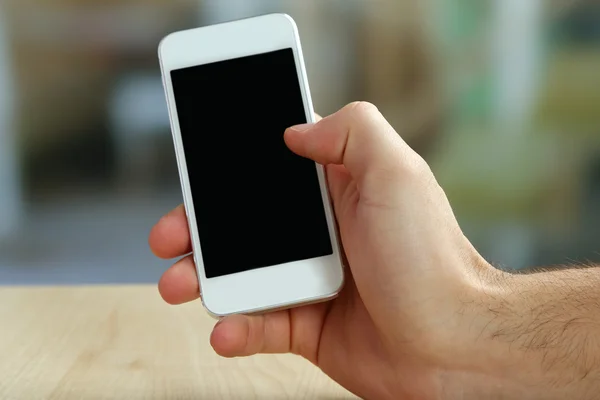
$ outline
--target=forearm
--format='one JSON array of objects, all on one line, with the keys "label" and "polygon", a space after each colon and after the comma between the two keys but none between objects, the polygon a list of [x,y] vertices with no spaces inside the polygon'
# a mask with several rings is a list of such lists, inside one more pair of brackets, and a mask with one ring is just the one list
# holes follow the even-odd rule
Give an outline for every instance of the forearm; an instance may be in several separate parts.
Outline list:
[{"label": "forearm", "polygon": [[[481,295],[474,305],[480,312],[470,329],[475,339],[474,347],[479,350],[480,360],[479,371],[494,381],[498,388],[513,392],[518,398],[579,399],[597,398],[600,391],[600,268],[589,268],[541,272],[527,275],[514,275],[503,273],[490,273],[488,283],[482,287]],[[506,398],[515,398],[506,392]]]}]

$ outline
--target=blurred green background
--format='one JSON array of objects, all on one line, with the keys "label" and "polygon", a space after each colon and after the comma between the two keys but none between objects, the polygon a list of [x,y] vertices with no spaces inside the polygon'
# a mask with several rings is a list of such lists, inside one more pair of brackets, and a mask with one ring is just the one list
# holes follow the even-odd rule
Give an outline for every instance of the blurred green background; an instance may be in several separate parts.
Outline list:
[{"label": "blurred green background", "polygon": [[147,248],[146,236],[154,221],[182,200],[156,54],[159,39],[171,31],[270,12],[287,12],[295,18],[300,30],[316,111],[328,115],[354,99],[374,102],[408,142],[429,161],[448,195],[466,234],[488,259],[500,267],[516,269],[600,260],[600,3],[595,1],[559,0],[397,0],[381,1],[339,0],[304,1],[264,0],[4,0],[0,2],[0,284],[155,282],[168,263],[154,259]]}]

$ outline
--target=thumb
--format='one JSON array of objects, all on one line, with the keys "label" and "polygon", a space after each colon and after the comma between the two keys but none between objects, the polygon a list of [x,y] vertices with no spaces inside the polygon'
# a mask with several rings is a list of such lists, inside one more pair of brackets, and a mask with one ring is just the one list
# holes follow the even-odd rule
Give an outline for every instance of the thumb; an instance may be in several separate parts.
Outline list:
[{"label": "thumb", "polygon": [[373,104],[362,102],[358,102],[350,104],[334,114],[314,124],[297,125],[288,129],[284,137],[289,148],[298,155],[311,159],[322,165],[334,164],[343,165],[358,184],[365,183],[365,180],[381,174],[396,175],[403,164],[410,163],[413,158],[419,158],[398,135]]}]

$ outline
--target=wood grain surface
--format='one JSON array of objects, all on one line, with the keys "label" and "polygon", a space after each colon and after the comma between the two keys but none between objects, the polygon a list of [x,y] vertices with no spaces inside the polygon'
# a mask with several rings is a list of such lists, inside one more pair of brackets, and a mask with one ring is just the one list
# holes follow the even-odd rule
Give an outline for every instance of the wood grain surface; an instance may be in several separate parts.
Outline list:
[{"label": "wood grain surface", "polygon": [[209,335],[214,322],[204,311],[199,301],[176,308],[163,303],[154,287],[111,287],[60,287],[0,288],[0,399],[291,399],[350,399],[354,397],[330,380],[316,368],[301,358],[288,355],[274,355],[228,360],[216,357],[209,344]]}]

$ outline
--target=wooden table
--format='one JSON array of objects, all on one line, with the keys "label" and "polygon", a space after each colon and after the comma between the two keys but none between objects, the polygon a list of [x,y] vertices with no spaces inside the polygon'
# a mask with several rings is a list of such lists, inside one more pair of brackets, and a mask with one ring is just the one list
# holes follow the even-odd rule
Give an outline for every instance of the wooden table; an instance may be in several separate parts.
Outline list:
[{"label": "wooden table", "polygon": [[168,306],[162,302],[155,287],[111,287],[96,287],[0,288],[0,399],[253,399],[348,399],[352,396],[303,359],[287,355],[259,356],[247,359],[222,360],[212,352],[208,339],[214,321],[206,315],[199,302],[177,307]]}]

